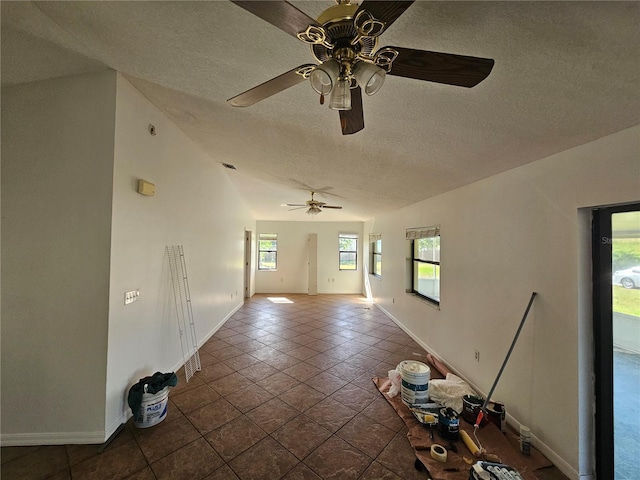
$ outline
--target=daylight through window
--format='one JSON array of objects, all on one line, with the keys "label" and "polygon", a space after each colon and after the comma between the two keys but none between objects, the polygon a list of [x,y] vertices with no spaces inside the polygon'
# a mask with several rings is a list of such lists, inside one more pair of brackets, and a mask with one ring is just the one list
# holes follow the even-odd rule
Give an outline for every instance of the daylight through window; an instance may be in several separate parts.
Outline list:
[{"label": "daylight through window", "polygon": [[440,232],[439,227],[427,227],[429,228],[407,230],[407,239],[412,242],[412,292],[434,303],[439,304],[440,300]]},{"label": "daylight through window", "polygon": [[357,247],[358,235],[349,233],[339,233],[339,270],[357,270]]},{"label": "daylight through window", "polygon": [[270,233],[272,234],[259,234],[258,239],[258,270],[277,270],[277,234]]},{"label": "daylight through window", "polygon": [[381,235],[377,234],[370,234],[369,240],[370,240],[370,257],[371,262],[370,267],[370,273],[377,276],[381,276],[382,252],[382,242]]}]

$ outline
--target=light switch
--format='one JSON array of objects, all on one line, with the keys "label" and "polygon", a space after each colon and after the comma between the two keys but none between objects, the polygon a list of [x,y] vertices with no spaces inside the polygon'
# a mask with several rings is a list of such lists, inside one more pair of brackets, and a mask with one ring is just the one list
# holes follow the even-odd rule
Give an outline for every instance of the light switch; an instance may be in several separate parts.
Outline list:
[{"label": "light switch", "polygon": [[138,300],[140,293],[138,289],[130,291],[126,292],[125,291],[124,300],[124,304],[127,305],[134,302]]}]

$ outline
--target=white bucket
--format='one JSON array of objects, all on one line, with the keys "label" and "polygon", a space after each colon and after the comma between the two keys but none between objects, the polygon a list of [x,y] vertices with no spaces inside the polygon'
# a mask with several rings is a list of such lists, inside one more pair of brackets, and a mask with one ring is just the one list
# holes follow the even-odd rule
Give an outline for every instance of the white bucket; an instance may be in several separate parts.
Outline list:
[{"label": "white bucket", "polygon": [[401,393],[401,397],[403,402],[408,405],[420,404],[424,404],[428,403],[428,385],[430,378],[430,367],[420,361],[407,360],[400,363],[400,371],[402,380]]},{"label": "white bucket", "polygon": [[138,422],[134,421],[134,426],[141,428],[145,428],[153,426],[161,422],[167,415],[169,387],[162,388],[162,390],[155,394],[143,393],[140,411],[140,417]]}]

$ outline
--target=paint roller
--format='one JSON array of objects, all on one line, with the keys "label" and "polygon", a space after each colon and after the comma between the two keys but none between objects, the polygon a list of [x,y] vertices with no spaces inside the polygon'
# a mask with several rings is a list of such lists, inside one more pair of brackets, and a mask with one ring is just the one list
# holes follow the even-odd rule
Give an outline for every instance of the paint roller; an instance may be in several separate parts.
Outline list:
[{"label": "paint roller", "polygon": [[[476,435],[476,432],[482,420],[487,413],[487,407],[490,400],[500,378],[503,372],[513,350],[517,340],[520,334],[533,302],[538,292],[532,292],[531,296],[523,316],[510,347],[494,382],[490,390],[489,394],[486,398],[478,414],[474,427],[473,435],[480,446],[480,443]],[[482,450],[481,445],[479,450]]]}]

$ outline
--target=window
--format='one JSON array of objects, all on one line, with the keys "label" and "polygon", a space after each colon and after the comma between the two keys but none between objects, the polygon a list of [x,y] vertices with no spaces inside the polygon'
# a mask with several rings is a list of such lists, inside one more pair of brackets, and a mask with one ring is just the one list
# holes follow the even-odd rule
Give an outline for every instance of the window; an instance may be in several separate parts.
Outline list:
[{"label": "window", "polygon": [[259,234],[258,241],[258,270],[277,270],[277,234]]},{"label": "window", "polygon": [[412,259],[412,292],[434,303],[439,304],[440,300],[440,234],[439,227],[430,227],[426,228],[414,229],[407,230],[407,238],[411,241]]},{"label": "window", "polygon": [[370,273],[377,276],[381,276],[382,250],[382,242],[381,235],[377,234],[370,234],[369,238],[370,242],[370,258],[371,262],[370,267]]},{"label": "window", "polygon": [[358,234],[343,233],[339,233],[339,270],[357,270],[357,246]]}]

